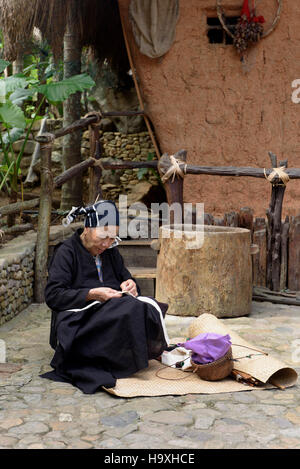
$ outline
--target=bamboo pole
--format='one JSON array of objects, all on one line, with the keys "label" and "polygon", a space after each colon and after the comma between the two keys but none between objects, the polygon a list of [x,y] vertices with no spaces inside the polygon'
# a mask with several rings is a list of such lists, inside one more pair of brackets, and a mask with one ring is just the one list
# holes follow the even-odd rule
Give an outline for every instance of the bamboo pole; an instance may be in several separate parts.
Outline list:
[{"label": "bamboo pole", "polygon": [[41,155],[41,184],[40,201],[38,223],[37,239],[35,261],[35,279],[34,292],[35,300],[38,304],[44,302],[44,292],[47,280],[47,271],[48,249],[50,225],[51,220],[52,198],[53,183],[51,169],[51,158],[53,142],[54,142],[53,134],[48,134],[46,133],[35,138],[40,143]]}]

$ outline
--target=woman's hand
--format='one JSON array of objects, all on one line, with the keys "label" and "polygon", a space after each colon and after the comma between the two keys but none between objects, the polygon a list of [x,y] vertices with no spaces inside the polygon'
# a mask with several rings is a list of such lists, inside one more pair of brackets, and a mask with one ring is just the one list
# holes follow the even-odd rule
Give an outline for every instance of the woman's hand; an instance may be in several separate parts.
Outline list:
[{"label": "woman's hand", "polygon": [[118,291],[108,287],[98,287],[100,288],[95,288],[90,290],[86,298],[87,301],[91,300],[106,301],[112,298],[118,297],[122,297],[122,293]]},{"label": "woman's hand", "polygon": [[132,295],[137,296],[137,288],[136,283],[131,279],[129,279],[125,281],[120,285],[121,289],[121,290],[125,290],[131,293]]}]

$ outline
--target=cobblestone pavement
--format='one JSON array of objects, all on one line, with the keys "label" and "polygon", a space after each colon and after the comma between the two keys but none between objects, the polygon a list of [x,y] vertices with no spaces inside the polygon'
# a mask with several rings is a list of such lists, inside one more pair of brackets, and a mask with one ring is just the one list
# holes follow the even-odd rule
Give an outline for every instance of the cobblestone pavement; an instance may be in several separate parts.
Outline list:
[{"label": "cobblestone pavement", "polygon": [[[87,396],[68,384],[49,381],[39,377],[40,372],[48,371],[52,353],[48,341],[50,314],[45,305],[32,305],[0,328],[0,338],[6,341],[8,362],[22,364],[22,370],[0,381],[0,448],[22,448],[33,449],[46,448],[161,449],[270,448],[300,448],[300,403],[299,384],[285,390],[260,390],[210,395],[194,395],[134,398],[130,399],[119,398],[102,392]],[[251,342],[300,371],[300,307],[254,302],[251,316],[224,320],[229,327]],[[170,337],[185,336],[190,319],[168,316],[166,322]]]}]

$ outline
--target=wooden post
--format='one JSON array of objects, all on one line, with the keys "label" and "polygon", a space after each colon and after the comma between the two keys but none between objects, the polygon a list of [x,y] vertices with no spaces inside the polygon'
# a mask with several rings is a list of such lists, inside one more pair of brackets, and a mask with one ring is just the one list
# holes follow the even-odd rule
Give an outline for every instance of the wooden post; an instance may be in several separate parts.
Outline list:
[{"label": "wooden post", "polygon": [[[267,287],[274,291],[280,291],[281,259],[281,247],[282,209],[283,199],[286,187],[277,175],[272,182],[272,189],[270,206],[267,211],[268,225],[267,259]],[[270,157],[273,168],[277,168],[277,158],[275,154],[269,152]],[[279,162],[280,166],[287,167],[287,160]]]},{"label": "wooden post", "polygon": [[238,213],[233,211],[234,212],[225,213],[224,218],[224,225],[230,227],[238,227],[239,225],[239,215]]},{"label": "wooden post", "polygon": [[289,229],[290,225],[288,216],[287,215],[285,220],[282,224],[282,232],[281,253],[281,263],[280,284],[280,290],[283,290],[287,288],[287,283],[288,261],[288,251],[289,233]]},{"label": "wooden post", "polygon": [[49,133],[46,133],[36,137],[36,140],[40,143],[41,155],[41,187],[39,213],[37,239],[35,261],[35,279],[34,292],[35,300],[38,304],[44,302],[44,292],[47,280],[47,271],[48,249],[51,216],[52,196],[53,182],[51,170],[51,158],[54,135]]},{"label": "wooden post", "polygon": [[[90,181],[89,188],[89,199],[90,203],[94,203],[98,195],[101,199],[103,197],[102,192],[100,185],[100,181],[102,173],[101,166],[95,165],[89,168],[89,174]],[[99,128],[95,123],[90,126],[90,156],[96,160],[100,160],[103,155],[103,151],[102,146],[100,141]]]},{"label": "wooden post", "polygon": [[290,222],[289,233],[289,251],[288,274],[288,288],[293,291],[300,291],[300,214],[295,217],[291,216],[289,222]]},{"label": "wooden post", "polygon": [[[180,203],[182,210],[182,217],[183,215],[183,178],[178,175],[175,175],[174,180],[172,174],[164,180],[164,178],[172,166],[172,163],[168,154],[164,154],[160,159],[158,163],[158,169],[166,190],[167,200],[170,207],[174,203]],[[177,159],[185,163],[187,158],[187,152],[184,150],[180,150],[173,156]],[[174,213],[172,210],[170,213],[170,224],[174,224]],[[181,163],[180,167],[183,171],[183,166]]]},{"label": "wooden post", "polygon": [[214,225],[214,218],[211,214],[207,213],[205,213],[204,216],[204,225]]},{"label": "wooden post", "polygon": [[253,209],[252,209],[248,207],[244,207],[240,209],[239,214],[239,227],[249,229],[251,233],[251,238],[252,240],[253,228],[253,223],[254,225],[253,216]]},{"label": "wooden post", "polygon": [[255,219],[253,226],[253,231],[252,242],[259,246],[259,252],[252,256],[253,280],[253,284],[257,286],[266,287],[266,259],[267,253],[266,249],[267,243],[267,234],[266,221],[264,217],[259,217]]}]

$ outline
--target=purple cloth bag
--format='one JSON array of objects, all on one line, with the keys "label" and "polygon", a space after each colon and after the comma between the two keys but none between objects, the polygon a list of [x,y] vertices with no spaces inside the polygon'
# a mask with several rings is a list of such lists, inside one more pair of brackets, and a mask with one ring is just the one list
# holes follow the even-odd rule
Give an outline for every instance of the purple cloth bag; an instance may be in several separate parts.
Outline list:
[{"label": "purple cloth bag", "polygon": [[200,364],[206,364],[217,360],[225,355],[231,346],[231,339],[229,335],[222,335],[214,333],[202,333],[184,343],[177,344],[193,352],[192,357],[193,362]]}]

